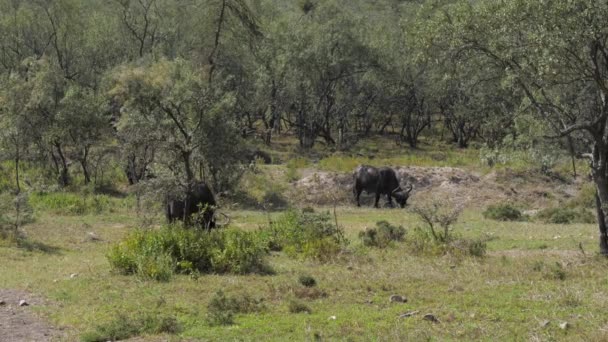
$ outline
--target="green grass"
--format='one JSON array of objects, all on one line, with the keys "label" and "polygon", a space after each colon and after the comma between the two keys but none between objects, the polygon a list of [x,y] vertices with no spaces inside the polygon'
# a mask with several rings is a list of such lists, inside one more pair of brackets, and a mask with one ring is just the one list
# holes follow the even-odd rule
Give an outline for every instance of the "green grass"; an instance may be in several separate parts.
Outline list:
[{"label": "green grass", "polygon": [[[133,277],[113,274],[105,257],[110,244],[123,238],[128,231],[127,226],[135,226],[138,220],[127,212],[86,216],[63,216],[41,213],[38,221],[27,228],[29,238],[58,248],[57,252],[49,253],[0,247],[0,274],[0,287],[25,289],[50,299],[50,304],[35,309],[56,324],[67,328],[72,340],[106,325],[111,327],[117,311],[137,318],[155,312],[161,307],[164,315],[175,318],[180,329],[177,335],[183,338],[232,340],[244,337],[254,340],[307,340],[319,336],[324,339],[386,340],[423,339],[449,340],[453,339],[474,340],[585,339],[603,336],[600,328],[604,323],[599,313],[608,309],[604,260],[593,257],[596,247],[596,228],[592,225],[550,225],[527,222],[498,222],[483,219],[477,211],[466,211],[455,229],[464,237],[490,236],[489,255],[483,259],[414,256],[401,245],[387,250],[366,249],[357,242],[357,233],[381,219],[409,228],[419,224],[414,216],[403,210],[338,207],[338,221],[354,245],[354,252],[333,263],[323,264],[291,258],[282,253],[273,253],[269,260],[276,275],[201,275],[196,278],[180,274],[167,283],[141,281]],[[262,299],[266,310],[256,314],[236,313],[232,326],[210,326],[207,322],[207,305],[220,288],[229,296],[246,296]],[[296,299],[312,313],[290,313],[290,304],[302,286],[297,280],[302,273],[312,276],[326,296]],[[255,230],[269,220],[265,213],[252,211],[233,212],[233,219],[242,229]],[[399,320],[398,315],[411,310],[435,314],[443,323],[435,325],[421,320],[421,315]],[[388,297],[393,294],[405,295],[409,300],[407,304],[389,304]],[[87,231],[94,231],[105,241],[95,243],[84,240]],[[563,264],[564,280],[556,278],[552,266],[557,263]],[[560,321],[567,321],[573,326],[565,333],[556,326]],[[545,329],[539,328],[539,320],[549,319],[553,323]],[[579,241],[587,252],[587,258],[577,251]],[[276,219],[280,213],[271,213],[269,219]]]},{"label": "green grass", "polygon": [[[110,248],[134,231],[145,217],[158,226],[163,221],[161,213],[146,212],[136,215],[132,198],[65,192],[45,195],[33,194],[31,202],[36,210],[36,221],[24,228],[33,249],[0,244],[0,287],[25,290],[48,299],[45,304],[31,307],[37,314],[66,330],[68,340],[93,339],[124,331],[143,335],[143,340],[255,340],[271,341],[342,340],[366,341],[435,340],[493,341],[564,340],[601,340],[605,338],[605,316],[608,306],[606,260],[597,256],[597,227],[593,224],[546,224],[534,221],[506,222],[484,219],[479,209],[466,209],[455,226],[457,237],[487,240],[487,256],[480,258],[447,255],[439,256],[417,255],[408,250],[407,240],[385,249],[364,247],[357,234],[383,220],[409,232],[422,223],[408,210],[345,206],[336,207],[337,219],[350,243],[348,249],[327,263],[307,258],[294,258],[285,252],[271,252],[267,258],[273,274],[177,274],[165,283],[114,273],[106,257]],[[264,208],[264,198],[273,193],[284,194],[301,174],[310,168],[349,173],[359,164],[406,166],[441,166],[460,167],[482,173],[498,169],[529,170],[535,168],[524,158],[515,158],[492,168],[481,165],[479,149],[462,150],[423,139],[418,150],[395,146],[391,140],[374,138],[359,144],[348,154],[332,153],[322,144],[306,155],[297,150],[291,138],[277,137],[273,142],[273,156],[291,165],[263,165],[244,179],[239,196],[251,200],[251,206],[227,206],[221,209],[230,215],[232,228],[254,231],[278,220],[283,213]],[[248,298],[264,309],[252,311],[229,305],[219,307],[231,311],[232,325],[209,324],[209,305],[220,290],[238,303],[249,303]],[[588,206],[594,189],[586,187],[572,202],[574,206]],[[173,329],[155,329],[165,325],[165,320],[149,323],[145,317],[162,315]],[[409,302],[402,304],[388,303],[392,294],[407,296]],[[436,325],[421,319],[425,313],[433,313],[442,322]],[[299,279],[303,274],[315,279],[316,286],[308,288]],[[133,319],[128,325],[117,321],[117,312]],[[569,170],[565,161],[556,166],[556,172],[566,174]],[[418,315],[403,319],[398,316],[409,311],[420,311]],[[94,243],[86,237],[92,231],[102,239]],[[570,328],[564,332],[558,325],[569,321]],[[297,312],[297,305],[308,308],[311,313]],[[510,173],[506,171],[504,183],[513,181]],[[546,328],[539,327],[543,320],[552,321]],[[319,212],[334,208],[314,208]]]}]

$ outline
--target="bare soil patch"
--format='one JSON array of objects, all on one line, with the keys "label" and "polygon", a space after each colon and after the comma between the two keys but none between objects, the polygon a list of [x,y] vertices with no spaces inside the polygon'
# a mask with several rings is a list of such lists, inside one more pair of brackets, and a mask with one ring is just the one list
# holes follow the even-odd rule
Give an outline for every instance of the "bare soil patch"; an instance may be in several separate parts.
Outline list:
[{"label": "bare soil patch", "polygon": [[[61,330],[53,327],[38,317],[32,312],[32,308],[38,306],[45,304],[44,300],[40,298],[23,291],[8,289],[0,289],[0,301],[5,303],[0,305],[0,341],[9,342],[29,342],[60,341],[64,340],[65,336]],[[20,300],[24,300],[30,305],[24,306],[19,306]]]},{"label": "bare soil patch", "polygon": [[[583,179],[566,179],[530,172],[518,172],[507,169],[492,172],[486,175],[482,175],[464,169],[451,167],[408,167],[398,166],[394,168],[403,186],[409,183],[413,184],[414,190],[410,201],[415,202],[417,197],[423,197],[430,196],[440,198],[448,198],[454,201],[464,202],[471,207],[482,207],[496,202],[509,201],[527,204],[531,207],[540,208],[546,207],[571,197],[579,191],[583,183]],[[315,205],[354,204],[354,198],[352,190],[354,182],[352,173],[340,173],[320,171],[311,171],[305,173],[303,178],[294,183],[293,190],[291,195],[298,203]],[[364,193],[361,200],[367,205],[371,205],[373,196]]]}]

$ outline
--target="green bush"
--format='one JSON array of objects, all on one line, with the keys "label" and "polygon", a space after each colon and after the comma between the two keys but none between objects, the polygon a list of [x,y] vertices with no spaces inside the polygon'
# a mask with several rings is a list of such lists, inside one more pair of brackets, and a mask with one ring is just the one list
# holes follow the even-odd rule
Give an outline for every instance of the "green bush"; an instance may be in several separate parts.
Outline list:
[{"label": "green bush", "polygon": [[308,313],[308,314],[312,313],[312,309],[308,306],[306,304],[294,299],[291,299],[288,304],[288,308],[290,313]]},{"label": "green bush", "polygon": [[392,225],[386,221],[380,221],[376,223],[376,228],[370,228],[360,232],[359,236],[364,246],[371,246],[381,248],[385,248],[390,245],[394,241],[403,241],[406,231],[402,226],[397,227],[397,226]]},{"label": "green bush", "polygon": [[260,233],[262,237],[266,242],[267,247],[272,250],[282,250],[291,256],[300,256],[321,261],[329,261],[339,254],[343,248],[348,242],[345,238],[342,229],[336,226],[332,221],[328,212],[321,214],[291,210],[282,215],[276,220],[270,223],[269,227],[262,229]]},{"label": "green bush", "polygon": [[297,158],[290,159],[286,164],[286,176],[288,181],[291,182],[297,181],[301,176],[299,170],[301,168],[305,168],[309,163],[310,162],[306,159],[301,157],[297,157]]},{"label": "green bush", "polygon": [[97,326],[94,331],[88,332],[81,336],[81,340],[85,342],[100,342],[121,340],[136,336],[143,334],[155,334],[168,333],[173,334],[178,333],[181,329],[175,317],[166,315],[159,312],[149,313],[140,314],[135,317],[128,316],[121,313],[117,314],[114,319],[106,323]]},{"label": "green bush", "polygon": [[210,232],[186,229],[178,226],[170,226],[155,230],[138,230],[132,233],[119,243],[111,247],[107,257],[113,269],[123,274],[136,274],[145,279],[153,279],[163,281],[169,280],[174,272],[190,274],[194,272],[211,273],[232,273],[239,274],[255,272],[270,272],[269,268],[265,261],[267,250],[263,240],[258,237],[256,233],[240,231],[235,229],[217,230]]},{"label": "green bush", "polygon": [[560,224],[583,223],[591,224],[596,222],[595,216],[589,211],[583,208],[578,208],[574,209],[562,207],[558,207],[556,208],[548,208],[543,210],[538,213],[536,217],[540,220],[546,223]]},{"label": "green bush", "polygon": [[316,280],[312,276],[306,275],[301,275],[298,280],[300,284],[301,284],[306,287],[312,287],[316,286]]},{"label": "green bush", "polygon": [[261,300],[256,300],[248,295],[230,296],[226,296],[220,289],[211,299],[207,307],[207,321],[211,326],[226,325],[232,325],[234,322],[234,316],[237,314],[244,314],[265,311],[265,306]]},{"label": "green bush", "polygon": [[483,216],[488,219],[496,220],[501,221],[519,221],[523,219],[521,211],[509,203],[502,203],[488,206],[483,213]]},{"label": "green bush", "polygon": [[273,210],[278,210],[287,208],[289,205],[288,201],[285,196],[281,192],[276,189],[268,189],[264,194],[262,198],[262,202],[266,208]]}]

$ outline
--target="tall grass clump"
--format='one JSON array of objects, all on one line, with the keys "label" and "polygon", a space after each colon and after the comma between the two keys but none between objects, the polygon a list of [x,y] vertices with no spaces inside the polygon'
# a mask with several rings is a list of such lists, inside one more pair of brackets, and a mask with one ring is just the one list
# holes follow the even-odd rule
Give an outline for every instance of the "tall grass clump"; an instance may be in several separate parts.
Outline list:
[{"label": "tall grass clump", "polygon": [[20,230],[24,225],[34,221],[33,210],[29,203],[29,198],[26,192],[21,192],[21,193],[14,195],[7,193],[0,194],[0,239],[15,242],[23,237]]},{"label": "tall grass clump", "polygon": [[286,176],[288,181],[291,182],[299,180],[300,176],[299,169],[304,168],[308,166],[309,162],[306,158],[298,157],[289,160],[286,164]]},{"label": "tall grass clump", "polygon": [[247,294],[230,296],[225,295],[223,291],[219,290],[211,299],[207,307],[207,321],[210,326],[230,325],[234,324],[234,316],[237,314],[244,314],[264,311],[266,308],[262,300],[253,298]]},{"label": "tall grass clump", "polygon": [[290,210],[271,222],[267,228],[263,229],[260,233],[270,250],[281,250],[293,257],[299,256],[320,261],[329,261],[341,252],[348,242],[344,236],[343,230],[333,222],[329,213],[319,213]]},{"label": "tall grass clump", "polygon": [[489,205],[483,213],[484,218],[501,221],[520,221],[524,219],[524,217],[519,209],[510,203],[497,203],[499,204]]},{"label": "tall grass clump", "polygon": [[117,341],[144,334],[160,334],[165,333],[174,334],[179,332],[181,328],[176,318],[172,316],[159,312],[153,313],[141,313],[134,317],[123,314],[118,314],[110,321],[97,325],[94,330],[87,332],[80,337],[83,342],[94,342]]},{"label": "tall grass clump", "polygon": [[375,228],[369,228],[359,233],[359,237],[364,245],[381,248],[385,248],[389,246],[394,242],[399,242],[403,241],[407,230],[401,226],[396,226],[392,225],[386,221],[378,221]]},{"label": "tall grass clump", "polygon": [[113,269],[122,274],[135,274],[145,279],[151,279],[161,281],[167,281],[176,273],[187,274],[198,273],[228,273],[239,274],[260,272],[265,273],[270,271],[265,259],[267,252],[266,246],[255,232],[247,232],[235,229],[216,230],[211,232],[187,229],[177,226],[169,226],[156,230],[136,230],[119,243],[111,247],[107,257]]},{"label": "tall grass clump", "polygon": [[591,212],[584,208],[576,208],[556,207],[554,208],[549,208],[541,210],[536,216],[537,219],[545,223],[560,224],[583,223],[587,224],[591,224],[596,222],[596,217]]},{"label": "tall grass clump", "polygon": [[128,199],[123,199],[115,198],[102,194],[81,194],[65,192],[40,192],[34,193],[30,196],[30,203],[36,210],[47,211],[62,215],[75,215],[98,214],[109,212],[114,212],[120,208],[128,207]]}]

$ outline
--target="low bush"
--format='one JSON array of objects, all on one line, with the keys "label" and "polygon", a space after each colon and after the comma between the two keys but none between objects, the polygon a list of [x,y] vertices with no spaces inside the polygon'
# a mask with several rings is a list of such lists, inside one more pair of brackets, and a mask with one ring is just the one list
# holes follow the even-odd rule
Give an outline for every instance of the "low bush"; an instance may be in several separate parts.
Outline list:
[{"label": "low bush", "polygon": [[433,200],[429,202],[422,202],[413,207],[412,211],[419,216],[423,224],[415,228],[409,236],[407,241],[412,252],[418,254],[423,254],[438,255],[449,254],[459,256],[470,256],[481,257],[485,255],[487,246],[486,243],[487,239],[467,239],[459,237],[454,231],[454,225],[457,221],[462,210],[462,205],[440,200]]},{"label": "low bush", "polygon": [[340,253],[343,248],[348,242],[345,238],[342,229],[336,226],[332,221],[328,212],[324,213],[314,213],[291,210],[282,215],[276,220],[270,223],[269,227],[261,230],[260,234],[265,241],[269,249],[274,250],[282,250],[292,257],[300,256],[325,262],[330,260]]},{"label": "low bush", "polygon": [[488,206],[483,213],[484,218],[501,221],[519,221],[523,219],[523,216],[520,210],[516,208],[513,204],[509,203],[501,203]]},{"label": "low bush", "polygon": [[312,287],[316,286],[316,280],[312,276],[306,275],[301,275],[298,280],[300,284],[306,287]]},{"label": "low bush", "polygon": [[294,299],[291,299],[288,304],[288,308],[290,313],[308,313],[308,314],[312,313],[312,309],[307,305],[306,304]]},{"label": "low bush", "polygon": [[20,230],[22,226],[34,221],[33,210],[29,203],[29,199],[27,193],[23,192],[17,195],[12,195],[8,193],[4,193],[0,194],[0,239],[6,240],[14,242],[23,238],[22,233]]},{"label": "low bush", "polygon": [[286,177],[289,182],[293,182],[299,180],[301,176],[299,170],[299,169],[304,168],[308,166],[309,162],[306,158],[298,157],[289,160],[286,164]]},{"label": "low bush", "polygon": [[597,222],[595,216],[589,211],[583,208],[576,208],[574,209],[562,207],[558,207],[556,208],[548,208],[540,211],[536,216],[537,219],[547,223],[560,224],[583,223],[589,224]]},{"label": "low bush", "polygon": [[395,242],[403,241],[407,230],[401,226],[396,226],[392,225],[386,221],[380,221],[376,223],[376,228],[369,228],[359,233],[359,237],[365,246],[371,246],[380,248],[384,248],[388,247],[391,243]]},{"label": "low bush", "polygon": [[211,299],[207,307],[207,320],[208,324],[213,326],[222,325],[230,325],[234,323],[234,316],[237,314],[244,314],[263,311],[266,308],[262,300],[258,300],[253,298],[248,295],[226,296],[223,291],[219,290]]},{"label": "low bush", "polygon": [[111,247],[107,257],[113,269],[123,274],[136,274],[142,278],[163,281],[169,280],[174,273],[183,273],[190,274],[194,272],[211,273],[234,273],[239,274],[255,272],[265,273],[271,271],[264,259],[267,252],[266,246],[256,233],[240,231],[235,229],[217,230],[210,232],[186,229],[178,226],[170,226],[155,230],[138,230],[130,234],[121,242]]},{"label": "low bush", "polygon": [[275,189],[270,189],[265,192],[262,198],[262,202],[265,208],[273,210],[277,210],[286,209],[289,205],[287,198],[279,191]]},{"label": "low bush", "polygon": [[124,314],[117,314],[114,319],[106,323],[97,326],[93,331],[85,333],[81,336],[81,340],[85,342],[100,342],[121,340],[144,334],[159,334],[166,333],[173,334],[178,333],[181,329],[179,324],[176,318],[159,312],[147,313],[140,314],[135,317],[128,316]]}]

